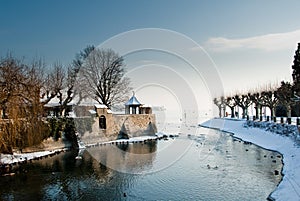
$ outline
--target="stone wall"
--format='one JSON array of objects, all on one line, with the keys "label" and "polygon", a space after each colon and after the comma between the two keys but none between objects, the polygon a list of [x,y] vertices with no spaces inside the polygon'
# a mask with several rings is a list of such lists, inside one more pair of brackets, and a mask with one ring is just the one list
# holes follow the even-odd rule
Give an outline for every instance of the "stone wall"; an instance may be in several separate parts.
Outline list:
[{"label": "stone wall", "polygon": [[114,133],[122,132],[127,134],[129,136],[128,137],[149,136],[153,135],[157,132],[155,115],[153,114],[130,114],[126,115],[114,115],[114,120],[115,128]]},{"label": "stone wall", "polygon": [[80,129],[79,135],[81,140],[86,144],[91,144],[99,142],[103,142],[117,139],[119,134],[122,133],[126,135],[130,138],[131,137],[155,135],[157,131],[155,115],[153,114],[129,114],[125,115],[104,114],[100,114],[106,117],[106,129],[100,129],[99,122],[100,117],[91,117],[92,121],[91,128],[84,130]]}]

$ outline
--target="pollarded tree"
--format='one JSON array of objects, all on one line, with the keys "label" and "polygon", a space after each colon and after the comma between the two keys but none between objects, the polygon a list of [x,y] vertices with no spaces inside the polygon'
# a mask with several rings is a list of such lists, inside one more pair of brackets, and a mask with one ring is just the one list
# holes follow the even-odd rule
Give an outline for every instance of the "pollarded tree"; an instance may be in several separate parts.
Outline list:
[{"label": "pollarded tree", "polygon": [[243,111],[242,118],[245,118],[246,117],[248,113],[248,109],[252,102],[250,96],[250,94],[245,94],[247,95],[236,95],[233,97],[237,105],[242,108]]},{"label": "pollarded tree", "polygon": [[255,107],[254,105],[255,111],[256,113],[255,114],[257,119],[259,115],[262,116],[262,98],[260,93],[252,93],[254,94],[250,94],[250,98],[252,102],[253,104],[254,102]]},{"label": "pollarded tree", "polygon": [[275,111],[275,109],[278,104],[278,102],[277,91],[273,90],[269,89],[271,90],[266,90],[261,92],[261,100],[262,106],[268,107],[269,108],[271,113],[271,117],[274,117]]},{"label": "pollarded tree", "polygon": [[129,77],[125,77],[125,67],[123,58],[111,49],[94,49],[85,60],[80,71],[80,76],[84,79],[80,79],[81,84],[85,86],[90,96],[101,104],[103,104],[110,108],[113,105],[125,102],[128,98],[129,93],[131,92],[130,81]]},{"label": "pollarded tree", "polygon": [[235,108],[237,104],[234,99],[233,97],[227,97],[225,100],[226,107],[227,106],[230,108],[231,112],[231,118],[234,118],[235,114],[234,113],[234,108]]},{"label": "pollarded tree", "polygon": [[[219,99],[215,98],[213,100],[214,104],[218,107],[219,112],[219,116],[221,119],[222,115],[222,110],[226,110],[225,109],[225,100],[224,96],[221,96]],[[224,111],[223,112],[223,117],[224,115]]]}]

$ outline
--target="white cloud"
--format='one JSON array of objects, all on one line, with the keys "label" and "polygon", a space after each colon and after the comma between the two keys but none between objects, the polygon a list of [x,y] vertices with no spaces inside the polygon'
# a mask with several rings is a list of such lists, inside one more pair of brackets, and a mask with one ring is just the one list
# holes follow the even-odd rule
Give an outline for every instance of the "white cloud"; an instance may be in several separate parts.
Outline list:
[{"label": "white cloud", "polygon": [[205,47],[210,50],[217,52],[222,52],[241,49],[256,49],[266,51],[274,51],[290,49],[295,49],[298,42],[300,42],[300,30],[290,32],[270,34],[252,37],[247,38],[235,39],[224,38],[224,37],[211,38],[205,43]]}]

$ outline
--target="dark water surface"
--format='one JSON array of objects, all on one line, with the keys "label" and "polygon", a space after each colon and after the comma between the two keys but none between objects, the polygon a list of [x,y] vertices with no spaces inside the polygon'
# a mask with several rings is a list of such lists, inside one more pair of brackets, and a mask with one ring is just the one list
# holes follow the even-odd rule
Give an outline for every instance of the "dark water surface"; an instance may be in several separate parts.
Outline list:
[{"label": "dark water surface", "polygon": [[278,153],[265,150],[254,145],[241,142],[224,133],[207,129],[199,128],[196,135],[181,134],[178,138],[153,142],[102,146],[90,148],[81,153],[83,160],[75,160],[79,152],[73,151],[68,152],[22,166],[21,172],[13,176],[0,177],[0,200],[7,200],[265,200],[281,180],[281,176],[273,174],[275,170],[281,171],[282,167],[281,159]]}]

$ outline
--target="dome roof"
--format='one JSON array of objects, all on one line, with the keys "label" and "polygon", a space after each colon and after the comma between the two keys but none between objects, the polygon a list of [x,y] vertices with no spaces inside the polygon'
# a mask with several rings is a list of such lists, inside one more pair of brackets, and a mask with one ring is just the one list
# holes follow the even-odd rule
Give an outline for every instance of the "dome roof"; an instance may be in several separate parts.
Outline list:
[{"label": "dome roof", "polygon": [[137,100],[137,99],[133,93],[133,96],[129,99],[125,105],[128,106],[132,106],[130,105],[138,106],[142,104]]}]

